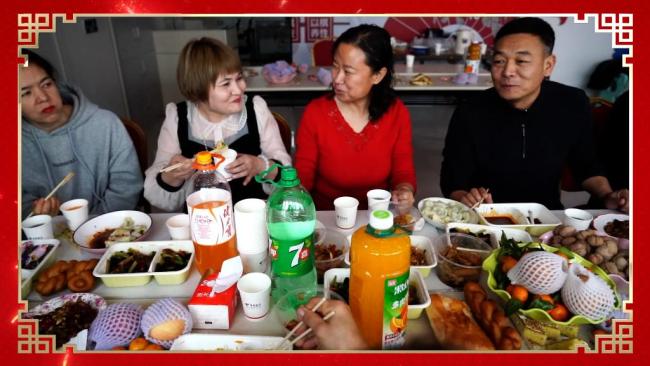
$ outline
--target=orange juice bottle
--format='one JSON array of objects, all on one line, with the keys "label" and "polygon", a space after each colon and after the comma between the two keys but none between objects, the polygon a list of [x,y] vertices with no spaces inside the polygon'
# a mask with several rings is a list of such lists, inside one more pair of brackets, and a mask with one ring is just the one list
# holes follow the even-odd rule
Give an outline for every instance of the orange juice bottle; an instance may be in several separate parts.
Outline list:
[{"label": "orange juice bottle", "polygon": [[190,217],[190,231],[195,250],[195,262],[198,269],[202,274],[211,269],[218,273],[224,260],[237,256],[236,242],[231,191],[226,179],[215,171],[217,167],[213,163],[213,157],[209,152],[205,151],[197,153],[193,167],[198,171],[193,177],[193,186],[195,191],[187,197],[188,213]]},{"label": "orange juice bottle", "polygon": [[410,240],[407,232],[393,226],[393,216],[388,210],[374,210],[371,215],[368,225],[360,228],[353,234],[350,254],[351,264],[350,287],[349,297],[352,313],[366,343],[373,349],[395,349],[403,346],[407,322],[408,286],[410,263]]}]

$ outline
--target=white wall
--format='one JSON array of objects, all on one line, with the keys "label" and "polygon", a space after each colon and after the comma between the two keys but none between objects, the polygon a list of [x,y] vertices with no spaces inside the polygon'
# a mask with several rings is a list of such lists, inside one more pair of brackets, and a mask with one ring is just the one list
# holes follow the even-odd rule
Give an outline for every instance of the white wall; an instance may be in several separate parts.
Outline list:
[{"label": "white wall", "polygon": [[589,23],[581,24],[575,23],[571,16],[563,25],[559,25],[559,18],[555,17],[544,18],[553,28],[556,34],[556,39],[554,51],[557,58],[557,63],[550,79],[569,85],[581,88],[588,92],[586,86],[590,76],[598,63],[611,58],[614,51],[611,46],[612,33],[595,33],[594,28],[595,19],[591,18]]}]

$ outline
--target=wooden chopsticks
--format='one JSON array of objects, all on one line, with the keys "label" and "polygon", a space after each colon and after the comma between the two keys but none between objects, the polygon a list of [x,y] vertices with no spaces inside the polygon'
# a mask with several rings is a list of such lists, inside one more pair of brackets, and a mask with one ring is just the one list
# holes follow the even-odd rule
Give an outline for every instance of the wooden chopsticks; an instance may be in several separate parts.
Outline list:
[{"label": "wooden chopsticks", "polygon": [[184,164],[184,162],[180,162],[175,164],[174,164],[170,166],[164,168],[159,171],[161,173],[169,172],[174,170],[180,167]]},{"label": "wooden chopsticks", "polygon": [[472,206],[471,205],[471,209],[475,209],[479,207],[484,201],[487,195],[488,193],[489,195],[489,189],[490,188],[486,189],[486,194],[477,202]]},{"label": "wooden chopsticks", "polygon": [[[75,174],[74,172],[69,172],[50,192],[45,198],[45,200],[47,200],[53,196],[59,189],[73,178]],[[28,218],[34,215],[33,209],[27,217]]]},{"label": "wooden chopsticks", "polygon": [[[281,349],[285,342],[287,342],[291,336],[293,336],[295,333],[304,323],[305,322],[301,321],[288,333],[278,345],[275,349]],[[314,307],[311,311],[317,311],[320,307],[326,300],[327,299],[323,297]],[[302,335],[291,341],[290,342],[291,345],[300,338],[305,335]]]},{"label": "wooden chopsticks", "polygon": [[[292,340],[290,343],[292,345],[312,332],[312,328],[308,328],[305,332],[300,335]],[[328,320],[335,315],[335,311],[330,311],[328,314],[323,317],[323,320],[326,321]]]}]

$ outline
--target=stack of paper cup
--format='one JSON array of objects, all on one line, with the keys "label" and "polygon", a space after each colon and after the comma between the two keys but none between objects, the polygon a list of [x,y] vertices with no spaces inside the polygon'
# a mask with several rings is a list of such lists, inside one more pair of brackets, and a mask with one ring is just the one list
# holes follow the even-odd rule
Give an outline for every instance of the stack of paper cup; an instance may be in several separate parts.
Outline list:
[{"label": "stack of paper cup", "polygon": [[266,272],[268,267],[268,251],[269,241],[266,223],[266,202],[260,199],[251,198],[242,200],[235,204],[234,209],[235,223],[237,239],[237,248],[243,263],[244,273],[257,272]]},{"label": "stack of paper cup", "polygon": [[83,223],[88,219],[88,201],[85,199],[74,199],[66,202],[61,205],[60,209],[63,215],[66,219],[69,229],[73,231],[75,230]]}]

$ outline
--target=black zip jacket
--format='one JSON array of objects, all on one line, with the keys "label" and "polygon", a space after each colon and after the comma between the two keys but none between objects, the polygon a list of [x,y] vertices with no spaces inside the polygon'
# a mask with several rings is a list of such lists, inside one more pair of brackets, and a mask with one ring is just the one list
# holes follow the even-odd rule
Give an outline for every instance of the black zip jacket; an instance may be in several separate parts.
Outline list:
[{"label": "black zip jacket", "polygon": [[540,94],[528,110],[517,110],[500,97],[494,88],[490,88],[466,103],[459,105],[453,114],[446,137],[441,174],[441,190],[447,198],[454,190],[467,190],[478,187],[489,188],[495,202],[538,202],[551,209],[561,209],[560,194],[560,181],[563,167],[568,164],[576,181],[581,182],[590,177],[603,174],[596,160],[590,105],[587,97],[582,90],[550,81],[543,81]]}]

